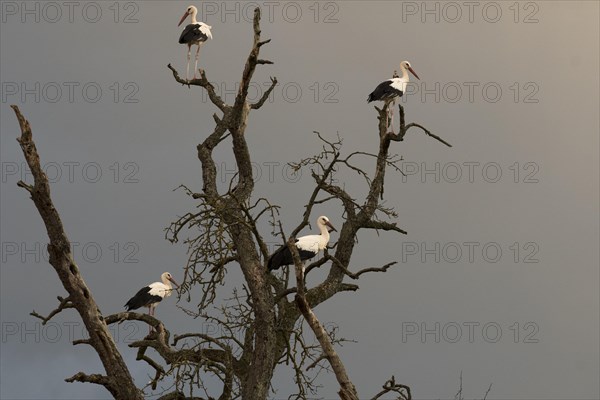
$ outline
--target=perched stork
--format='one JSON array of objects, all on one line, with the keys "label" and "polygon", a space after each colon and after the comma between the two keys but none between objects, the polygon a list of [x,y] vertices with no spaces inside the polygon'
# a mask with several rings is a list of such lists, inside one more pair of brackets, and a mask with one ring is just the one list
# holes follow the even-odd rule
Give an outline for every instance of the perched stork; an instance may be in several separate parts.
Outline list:
[{"label": "perched stork", "polygon": [[[330,237],[329,229],[336,231],[335,229],[326,216],[320,216],[317,220],[317,225],[321,234],[304,236],[297,238],[295,243],[302,261],[312,258],[327,247]],[[291,252],[286,244],[275,251],[269,259],[268,262],[268,269],[269,271],[277,269],[282,266],[294,264]]]},{"label": "perched stork", "polygon": [[[397,98],[403,96],[409,79],[408,70],[418,79],[420,79],[416,72],[412,69],[410,64],[407,60],[400,63],[401,76],[397,78],[397,72],[394,70],[394,77],[379,84],[372,93],[370,93],[367,100],[369,103],[373,101],[384,101],[388,106],[388,120],[390,117],[390,109],[392,108],[389,103],[394,103]],[[393,130],[393,111],[392,109],[391,116],[392,132]]]},{"label": "perched stork", "polygon": [[177,288],[179,286],[172,277],[172,276],[168,271],[161,274],[161,282],[155,282],[148,285],[139,290],[125,305],[128,311],[134,310],[143,307],[148,307],[149,311],[148,314],[152,316],[154,315],[154,311],[156,307],[162,300],[162,299],[171,295],[173,290],[171,284],[172,282]]},{"label": "perched stork", "polygon": [[197,45],[197,49],[195,58],[194,79],[196,79],[196,72],[198,68],[198,60],[201,46],[209,39],[212,39],[211,26],[208,25],[202,22],[198,22],[196,18],[198,11],[196,7],[191,5],[187,9],[185,13],[182,17],[178,25],[179,26],[183,23],[186,18],[191,15],[191,23],[187,25],[180,35],[179,42],[181,44],[185,44],[188,46],[186,76],[186,80],[189,81],[189,69],[191,53],[191,45]]}]

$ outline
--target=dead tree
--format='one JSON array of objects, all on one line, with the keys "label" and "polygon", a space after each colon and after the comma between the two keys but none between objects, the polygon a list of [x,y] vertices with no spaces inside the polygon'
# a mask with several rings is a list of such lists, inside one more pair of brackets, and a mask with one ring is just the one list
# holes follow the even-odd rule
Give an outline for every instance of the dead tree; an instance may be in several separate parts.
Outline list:
[{"label": "dead tree", "polygon": [[[202,88],[220,112],[213,115],[215,126],[196,148],[201,167],[202,188],[196,191],[186,185],[181,186],[194,202],[194,211],[181,216],[166,229],[166,239],[177,243],[185,230],[189,256],[180,295],[191,299],[191,288],[196,287],[201,294],[195,309],[182,309],[193,317],[217,324],[220,328],[217,334],[181,333],[173,336],[160,321],[151,316],[128,312],[102,317],[72,258],[59,216],[51,202],[47,180],[39,168],[39,161],[27,122],[15,108],[23,132],[20,142],[35,177],[35,186],[18,183],[30,192],[46,225],[50,239],[50,260],[69,294],[68,299],[60,299],[59,311],[68,307],[76,307],[90,333],[90,339],[79,341],[94,346],[105,366],[107,376],[77,374],[69,380],[103,384],[115,398],[130,399],[141,398],[141,391],[135,387],[106,327],[127,320],[138,320],[155,328],[148,336],[129,345],[138,350],[137,359],[145,361],[156,373],[149,387],[155,390],[160,383],[163,390],[162,399],[198,399],[205,398],[257,400],[267,398],[271,389],[273,373],[280,364],[290,366],[298,391],[289,398],[303,399],[318,390],[314,379],[321,370],[333,372],[338,380],[340,399],[357,400],[359,395],[334,347],[344,339],[337,338],[335,329],[326,330],[312,309],[341,292],[359,290],[359,285],[343,282],[346,277],[356,281],[371,272],[385,272],[396,263],[391,261],[382,266],[357,268],[350,263],[359,230],[389,231],[406,234],[393,220],[396,216],[395,210],[382,206],[385,172],[390,169],[401,173],[398,163],[401,159],[390,151],[391,142],[401,142],[410,128],[418,128],[428,135],[449,146],[446,142],[417,123],[405,124],[404,109],[400,105],[400,130],[398,134],[388,132],[386,121],[388,105],[378,110],[379,150],[374,153],[359,151],[343,156],[340,137],[330,141],[317,132],[323,150],[318,154],[298,161],[291,167],[309,169],[316,184],[306,204],[303,220],[287,237],[278,220],[278,207],[262,197],[255,199],[250,151],[245,136],[249,114],[263,106],[277,83],[277,78],[271,78],[271,86],[255,104],[247,100],[249,86],[257,66],[273,63],[259,57],[261,49],[270,40],[261,40],[260,11],[255,9],[253,25],[254,40],[243,70],[239,89],[233,104],[224,103],[202,69],[199,78],[188,82],[169,64],[175,81],[185,86]],[[328,250],[322,258],[306,266],[305,273],[292,240],[311,220],[314,206],[338,200],[344,208],[344,220],[337,243]],[[268,247],[262,232],[270,223],[271,231],[291,248],[296,265],[279,275],[267,273]],[[230,142],[238,171],[226,190],[219,191],[213,152],[219,145]],[[368,195],[360,202],[332,181],[332,175],[342,167],[354,171],[368,185]],[[410,387],[397,383],[393,375],[371,399],[375,400],[387,393],[395,393],[400,400],[411,399]],[[232,273],[240,273],[244,282],[229,298],[215,305],[221,286]],[[318,267],[329,268],[326,278],[315,287],[305,288],[305,276]],[[372,175],[356,166],[354,159],[366,156],[374,161],[375,169]],[[220,394],[209,393],[204,380],[215,378],[222,382]],[[318,343],[308,343],[304,334],[304,319],[316,337]],[[147,352],[154,349],[159,358]]]},{"label": "dead tree", "polygon": [[[338,379],[341,399],[358,399],[358,394],[334,348],[336,332],[326,332],[311,309],[342,291],[357,291],[358,285],[342,282],[346,276],[356,280],[368,272],[385,272],[396,262],[390,262],[380,267],[367,267],[351,273],[351,259],[358,232],[362,229],[407,233],[395,223],[381,219],[397,217],[393,209],[382,206],[386,169],[399,170],[400,158],[390,152],[391,142],[400,142],[411,128],[416,128],[450,147],[447,142],[416,123],[405,124],[404,109],[400,105],[400,130],[398,134],[389,133],[386,125],[387,105],[378,110],[379,149],[377,153],[355,152],[343,157],[341,150],[341,139],[329,140],[317,133],[323,147],[322,152],[291,165],[294,169],[306,168],[311,170],[316,185],[307,201],[303,220],[289,236],[288,246],[310,221],[314,205],[338,200],[344,208],[345,221],[340,231],[334,254],[326,253],[324,257],[305,267],[306,275],[314,268],[329,264],[329,274],[323,282],[305,290],[301,261],[296,257],[296,286],[291,282],[289,270],[279,277],[264,273],[269,253],[261,231],[265,219],[284,240],[285,236],[277,217],[279,207],[261,197],[253,201],[253,184],[250,157],[244,134],[250,110],[259,109],[263,104],[278,81],[273,77],[271,87],[257,103],[251,104],[246,100],[248,86],[256,65],[272,63],[258,58],[260,47],[269,42],[260,40],[259,11],[255,10],[254,45],[246,64],[237,96],[232,106],[226,104],[217,94],[202,70],[200,79],[188,83],[169,65],[177,82],[183,85],[203,87],[208,93],[208,98],[223,114],[213,116],[217,126],[198,147],[198,155],[202,168],[202,191],[197,191],[182,185],[188,195],[197,200],[196,211],[180,216],[167,230],[167,238],[176,243],[183,229],[187,229],[190,235],[185,239],[190,256],[185,271],[186,288],[200,287],[202,295],[195,310],[187,310],[191,314],[219,324],[226,334],[218,340],[218,346],[230,352],[228,358],[239,362],[239,370],[234,371],[239,396],[244,399],[266,398],[274,369],[281,364],[291,365],[298,389],[296,398],[303,398],[315,391],[314,378],[306,372],[317,367],[333,371]],[[212,151],[230,135],[238,171],[225,193],[218,193],[216,182],[216,169]],[[232,305],[222,307],[216,316],[209,311],[218,289],[232,270],[241,272],[245,280],[244,294],[234,293]],[[332,183],[332,174],[340,168],[348,168],[364,178],[369,188],[367,198],[360,203],[341,187]],[[400,398],[410,398],[410,388],[396,383],[393,377],[384,384],[384,393],[397,392]],[[369,157],[375,161],[375,171],[373,177],[353,164],[354,158]],[[305,343],[302,331],[302,315],[319,340],[317,345]],[[290,246],[293,254],[297,254],[294,246]],[[244,340],[233,340],[237,335]],[[294,293],[296,299],[287,299]]]},{"label": "dead tree", "polygon": [[30,124],[23,116],[17,106],[11,106],[16,114],[21,130],[21,136],[17,139],[34,178],[33,186],[19,180],[18,185],[28,191],[45,225],[50,242],[48,245],[49,261],[57,273],[60,280],[68,294],[66,298],[59,297],[59,306],[46,317],[42,317],[35,313],[33,315],[42,319],[45,325],[52,317],[67,308],[74,308],[79,314],[89,334],[89,339],[78,340],[76,344],[87,344],[93,347],[103,364],[107,375],[93,374],[88,375],[80,371],[65,381],[70,382],[88,382],[103,385],[116,399],[143,399],[141,391],[136,387],[125,363],[118,350],[102,314],[99,309],[75,262],[71,250],[70,242],[63,227],[62,221],[51,199],[48,179],[40,164],[40,159],[32,135]]}]

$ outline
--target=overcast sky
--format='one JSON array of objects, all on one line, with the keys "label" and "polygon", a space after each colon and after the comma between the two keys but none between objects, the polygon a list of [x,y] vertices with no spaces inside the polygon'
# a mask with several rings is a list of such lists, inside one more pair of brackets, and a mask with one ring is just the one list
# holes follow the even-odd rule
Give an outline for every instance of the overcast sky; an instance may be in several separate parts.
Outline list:
[{"label": "overcast sky", "polygon": [[[409,235],[361,233],[352,262],[353,269],[399,261],[387,274],[362,276],[357,293],[342,294],[315,309],[322,322],[339,326],[341,336],[358,341],[339,349],[362,398],[371,397],[392,374],[420,399],[453,398],[462,371],[465,397],[482,397],[491,382],[490,399],[599,399],[599,3],[595,1],[473,2],[271,2],[263,5],[263,37],[273,39],[261,52],[276,64],[258,68],[251,97],[258,100],[273,75],[280,81],[269,103],[251,115],[247,135],[256,169],[256,197],[263,196],[282,206],[281,222],[288,233],[297,225],[313,183],[308,171],[293,177],[285,164],[321,150],[313,132],[344,139],[344,151],[377,151],[376,111],[365,101],[368,94],[407,59],[421,78],[403,98],[408,121],[419,122],[454,145],[450,149],[416,131],[392,147],[403,159],[404,176],[390,172],[386,178],[385,205],[397,208],[399,224]],[[186,246],[167,243],[163,230],[172,219],[194,208],[193,201],[173,189],[183,183],[199,191],[202,185],[195,147],[212,129],[214,108],[200,88],[184,88],[173,81],[168,62],[185,74],[186,49],[176,42],[181,30],[176,24],[190,2],[2,2],[0,51],[2,92],[1,115],[1,390],[2,399],[105,399],[109,394],[102,388],[62,381],[78,371],[102,372],[96,355],[88,348],[71,346],[71,339],[80,337],[83,327],[75,313],[65,311],[44,328],[28,312],[48,313],[65,292],[46,258],[47,237],[40,218],[26,192],[15,185],[19,179],[31,181],[15,138],[21,133],[9,104],[17,104],[32,124],[35,141],[52,184],[52,195],[74,247],[74,257],[104,314],[121,311],[128,298],[167,269],[179,280],[186,261]],[[211,25],[214,39],[202,49],[200,65],[230,103],[251,44],[252,7],[244,2],[197,2],[201,19]],[[149,370],[126,345],[145,334],[146,326],[125,323],[114,334],[139,386],[147,383]],[[198,320],[190,321],[170,297],[156,312],[173,333],[211,329]],[[215,153],[221,182],[227,182],[235,170],[228,143]],[[289,371],[282,367],[276,374],[274,398],[286,398],[294,389]],[[363,179],[342,171],[335,178],[359,199],[366,192]],[[343,224],[340,205],[332,203],[313,212],[328,215],[335,226]],[[336,398],[336,382],[324,376],[320,397]],[[361,164],[372,172],[372,159]]]}]

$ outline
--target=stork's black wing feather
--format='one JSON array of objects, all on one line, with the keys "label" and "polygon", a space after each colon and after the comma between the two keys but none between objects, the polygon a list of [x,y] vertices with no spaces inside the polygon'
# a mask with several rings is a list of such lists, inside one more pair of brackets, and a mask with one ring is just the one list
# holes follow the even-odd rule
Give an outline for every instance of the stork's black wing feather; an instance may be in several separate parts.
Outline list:
[{"label": "stork's black wing feather", "polygon": [[293,261],[288,247],[286,245],[277,249],[271,256],[268,261],[268,271],[274,270],[280,268],[282,265],[286,265]]},{"label": "stork's black wing feather", "polygon": [[146,286],[138,291],[135,296],[132,297],[125,305],[128,311],[129,311],[155,303],[162,301],[162,297],[150,294],[150,290],[151,290],[150,286]]},{"label": "stork's black wing feather", "polygon": [[377,101],[382,101],[394,98],[395,97],[402,96],[403,94],[402,90],[397,89],[392,86],[393,80],[386,80],[378,85],[374,91],[369,95],[367,100],[368,102]]},{"label": "stork's black wing feather", "polygon": [[[271,271],[279,268],[282,266],[289,265],[293,264],[293,258],[291,253],[287,245],[284,245],[277,249],[271,256],[268,261],[268,270]],[[312,258],[317,254],[315,252],[299,249],[298,250],[299,254],[302,261]],[[295,241],[298,242],[298,240]]]},{"label": "stork's black wing feather", "polygon": [[180,36],[179,41],[180,44],[185,44],[199,42],[203,42],[208,40],[208,36],[200,30],[201,25],[197,24],[188,24],[183,31]]}]

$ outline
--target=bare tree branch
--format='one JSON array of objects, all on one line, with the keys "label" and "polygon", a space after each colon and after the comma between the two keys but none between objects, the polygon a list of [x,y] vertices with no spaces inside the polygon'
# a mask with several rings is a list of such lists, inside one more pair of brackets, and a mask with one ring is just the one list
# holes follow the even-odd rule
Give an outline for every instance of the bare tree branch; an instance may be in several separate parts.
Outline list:
[{"label": "bare tree branch", "polygon": [[[269,88],[263,95],[259,101],[251,105],[252,110],[253,109],[257,109],[261,108],[266,101],[277,84],[278,83],[277,78],[273,77],[271,77],[271,85]],[[264,42],[260,42],[263,43],[264,45]]]},{"label": "bare tree branch", "polygon": [[391,140],[398,141],[402,141],[404,137],[408,130],[413,127],[417,127],[421,129],[425,134],[439,141],[449,147],[453,146],[447,142],[440,137],[432,133],[420,124],[414,123],[405,124],[405,115],[404,108],[399,104],[400,126],[400,132],[396,135],[390,135]]},{"label": "bare tree branch", "polygon": [[140,348],[137,355],[136,360],[143,360],[155,370],[155,377],[151,380],[150,385],[153,390],[155,390],[159,381],[161,377],[165,375],[166,373],[163,367],[155,361],[149,357],[145,355],[145,349]]},{"label": "bare tree branch", "polygon": [[66,378],[65,381],[71,383],[75,382],[90,383],[98,384],[107,387],[112,385],[111,379],[106,376],[98,374],[92,374],[88,375],[82,372],[78,372],[78,373],[69,378]]},{"label": "bare tree branch", "polygon": [[211,84],[206,77],[205,71],[200,68],[200,78],[187,81],[181,78],[178,72],[173,68],[171,64],[168,64],[168,67],[173,73],[175,80],[183,85],[192,86],[199,86],[205,88],[207,92],[212,103],[225,113],[230,108],[215,91],[214,85]]},{"label": "bare tree branch", "polygon": [[408,233],[404,230],[398,227],[396,223],[389,223],[381,221],[375,221],[371,220],[364,223],[362,227],[366,229],[382,230],[387,231],[395,231],[403,234],[407,234]]},{"label": "bare tree branch", "polygon": [[348,276],[353,279],[358,279],[363,274],[369,272],[386,272],[389,268],[397,263],[396,261],[388,263],[381,267],[368,267],[360,270],[354,273],[350,271],[338,260],[333,256],[328,256],[329,259],[333,261],[333,264],[339,268]]},{"label": "bare tree branch", "polygon": [[398,400],[412,400],[410,387],[401,384],[397,384],[393,375],[383,386],[383,390],[374,396],[371,400],[377,400],[387,393],[394,392],[399,394]]},{"label": "bare tree branch", "polygon": [[[215,95],[210,98],[223,112],[223,117],[214,117],[216,128],[198,146],[198,155],[202,168],[202,193],[193,193],[193,197],[201,200],[200,208],[204,211],[200,218],[189,221],[200,229],[199,235],[188,241],[190,252],[186,275],[190,277],[190,282],[205,284],[210,288],[208,297],[204,294],[199,307],[201,311],[210,304],[218,286],[224,282],[225,269],[218,267],[234,257],[245,279],[249,294],[247,301],[252,310],[252,319],[240,315],[240,320],[246,322],[245,328],[255,336],[251,342],[245,340],[243,351],[236,367],[236,359],[232,360],[237,377],[241,382],[241,397],[248,399],[266,398],[277,357],[271,345],[276,342],[274,299],[271,292],[273,280],[265,276],[261,257],[266,258],[268,252],[261,242],[260,234],[256,228],[256,216],[251,215],[249,204],[254,187],[251,157],[245,137],[248,117],[251,110],[260,108],[267,100],[277,81],[274,77],[269,92],[254,105],[247,101],[248,91],[257,65],[272,63],[259,57],[261,47],[270,41],[261,39],[260,18],[260,9],[256,7],[254,11],[253,30],[253,43],[242,73],[239,89],[233,105],[223,105]],[[231,139],[237,170],[236,181],[223,196],[218,193],[216,180],[217,170],[212,151],[227,138]],[[200,82],[192,81],[189,84],[203,87],[210,92],[211,88],[201,70]],[[207,357],[208,352],[217,349],[203,349],[194,356]],[[233,378],[226,373],[221,377],[226,387]],[[223,399],[231,397],[228,389],[221,394]],[[176,72],[172,69],[176,82],[182,83]],[[219,349],[220,355],[228,355],[226,351]],[[204,244],[204,248],[196,248],[196,244]],[[179,225],[175,225],[174,232],[178,232]],[[203,270],[196,271],[196,265]],[[223,358],[225,368],[228,363]],[[208,272],[210,277],[203,276]]]},{"label": "bare tree branch", "polygon": [[321,354],[321,356],[320,356],[311,363],[306,368],[307,371],[316,367],[318,363],[322,361],[323,360],[327,359],[327,358],[326,354]]},{"label": "bare tree branch", "polygon": [[492,387],[492,383],[491,382],[489,386],[488,387],[488,388],[485,393],[483,398],[482,399],[482,400],[486,400],[488,395],[490,392]]},{"label": "bare tree branch", "polygon": [[42,320],[42,325],[44,325],[53,317],[65,309],[70,308],[74,308],[74,305],[70,302],[70,297],[64,298],[56,296],[60,303],[58,307],[50,313],[47,317],[43,317],[43,316],[35,312],[35,310],[29,314],[33,316]]},{"label": "bare tree branch", "polygon": [[27,184],[22,181],[18,181],[17,184],[17,186],[21,187],[27,190],[28,192],[33,193],[33,186]]},{"label": "bare tree branch", "polygon": [[18,107],[14,105],[12,107],[18,120],[21,130],[21,136],[17,139],[34,178],[33,186],[26,187],[45,225],[50,242],[48,246],[49,262],[54,268],[68,294],[67,300],[61,302],[57,312],[70,305],[77,310],[89,334],[90,345],[94,348],[103,364],[107,376],[78,374],[66,380],[70,382],[77,381],[101,384],[117,399],[143,399],[140,391],[135,385],[128,369],[119,352],[101,313],[72,256],[70,242],[65,232],[60,216],[51,199],[49,182],[46,175],[42,169],[36,146],[33,140],[30,124],[21,113]]},{"label": "bare tree branch", "polygon": [[409,128],[415,127],[419,128],[427,135],[439,141],[449,147],[453,146],[447,142],[440,137],[432,133],[421,125],[416,123],[411,123],[407,125],[406,126],[406,130],[407,132]]},{"label": "bare tree branch", "polygon": [[179,391],[175,391],[164,395],[158,398],[157,400],[215,400],[212,398],[208,398],[198,397],[194,396],[190,397],[185,396],[185,394]]},{"label": "bare tree branch", "polygon": [[296,275],[297,291],[295,299],[298,307],[317,338],[334,372],[340,387],[339,395],[342,400],[358,400],[358,394],[354,385],[349,378],[342,362],[334,349],[330,339],[323,327],[310,307],[306,297],[304,286],[304,266],[301,260],[293,238],[289,238],[287,245],[291,252],[293,257]]}]

